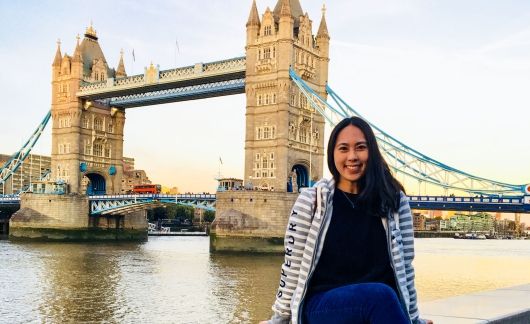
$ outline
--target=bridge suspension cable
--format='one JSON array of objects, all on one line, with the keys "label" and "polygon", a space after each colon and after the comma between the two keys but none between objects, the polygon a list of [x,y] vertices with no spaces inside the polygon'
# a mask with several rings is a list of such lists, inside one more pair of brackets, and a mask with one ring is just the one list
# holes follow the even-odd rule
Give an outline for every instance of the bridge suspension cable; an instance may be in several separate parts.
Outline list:
[{"label": "bridge suspension cable", "polygon": [[415,180],[433,185],[444,190],[451,190],[462,191],[473,195],[496,196],[522,196],[525,192],[525,185],[510,184],[475,176],[447,165],[423,154],[398,140],[367,120],[356,110],[349,105],[335,92],[326,84],[326,90],[333,101],[335,106],[322,98],[292,69],[290,69],[290,76],[299,89],[308,100],[312,107],[325,118],[325,120],[333,126],[345,117],[357,116],[366,120],[374,130],[379,145],[389,165],[393,171]]},{"label": "bridge suspension cable", "polygon": [[35,145],[46,126],[51,117],[51,111],[48,112],[42,121],[38,126],[29,139],[25,143],[20,150],[13,154],[10,158],[0,169],[0,185],[3,185],[17,170],[23,163],[28,156]]}]

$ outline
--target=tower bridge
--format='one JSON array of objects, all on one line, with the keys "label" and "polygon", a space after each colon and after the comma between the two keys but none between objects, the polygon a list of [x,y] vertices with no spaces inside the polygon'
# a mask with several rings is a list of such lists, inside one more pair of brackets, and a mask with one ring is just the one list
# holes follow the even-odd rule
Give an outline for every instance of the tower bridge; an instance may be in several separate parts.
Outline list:
[{"label": "tower bridge", "polygon": [[[268,8],[260,15],[254,0],[246,23],[245,56],[165,70],[153,64],[145,68],[143,74],[128,76],[121,56],[116,69],[110,67],[98,42],[98,36],[92,26],[87,28],[83,39],[78,37],[73,55],[62,54],[59,42],[52,65],[52,109],[32,137],[0,170],[0,185],[20,166],[50,119],[52,127],[51,180],[67,185],[69,195],[27,193],[18,198],[21,208],[11,220],[12,236],[43,236],[60,231],[59,237],[69,237],[69,232],[97,229],[105,236],[108,229],[113,228],[125,232],[129,229],[136,234],[125,238],[142,237],[147,228],[144,209],[150,204],[161,202],[156,198],[115,196],[121,189],[125,116],[127,108],[245,93],[246,99],[245,166],[244,181],[264,191],[234,191],[218,192],[214,200],[189,202],[216,209],[217,215],[212,229],[211,244],[213,250],[238,250],[247,248],[256,251],[282,250],[281,242],[288,214],[300,188],[306,187],[323,176],[324,156],[324,126],[348,116],[361,114],[337,95],[328,84],[329,49],[330,39],[324,9],[314,35],[313,20],[303,11],[299,0],[278,0],[273,10]],[[417,208],[438,207],[468,208],[474,206],[517,209],[528,213],[530,186],[504,183],[469,174],[435,160],[415,150],[372,124],[387,161],[396,174],[437,188],[446,194],[432,199],[428,196],[410,197]],[[510,202],[447,200],[449,190],[465,195],[482,195],[486,197],[515,197]],[[127,214],[126,221],[111,218],[110,215]],[[104,218],[103,227],[88,220]],[[97,196],[87,197],[86,192],[95,192]],[[167,202],[180,201],[169,197]]]}]

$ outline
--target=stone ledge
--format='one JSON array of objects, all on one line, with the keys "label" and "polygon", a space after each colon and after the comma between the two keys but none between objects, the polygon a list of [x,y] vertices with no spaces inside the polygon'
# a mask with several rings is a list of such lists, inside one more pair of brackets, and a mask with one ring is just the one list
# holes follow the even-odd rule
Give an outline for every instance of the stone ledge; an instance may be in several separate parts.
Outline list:
[{"label": "stone ledge", "polygon": [[465,324],[478,323],[513,324],[526,324],[530,323],[530,284],[529,284],[488,291],[479,292],[467,295],[458,296],[422,303],[420,303],[420,313],[422,318],[430,319],[437,324]]}]

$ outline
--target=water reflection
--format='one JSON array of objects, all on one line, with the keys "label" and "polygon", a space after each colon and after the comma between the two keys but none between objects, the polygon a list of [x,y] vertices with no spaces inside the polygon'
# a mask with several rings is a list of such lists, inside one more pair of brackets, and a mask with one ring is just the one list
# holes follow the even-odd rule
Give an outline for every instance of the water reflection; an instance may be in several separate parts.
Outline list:
[{"label": "water reflection", "polygon": [[126,304],[118,290],[119,283],[123,280],[120,269],[120,257],[136,250],[136,245],[124,244],[48,244],[35,246],[36,251],[40,251],[44,277],[44,297],[39,307],[42,317],[49,321],[58,323],[67,322],[103,322],[111,319],[118,320],[122,319],[125,313],[123,308]]},{"label": "water reflection", "polygon": [[221,323],[242,323],[255,322],[269,318],[271,314],[271,308],[279,280],[280,265],[283,257],[277,256],[223,254],[212,254],[210,258],[211,285],[213,289],[210,303],[216,307],[212,311],[222,319]]}]

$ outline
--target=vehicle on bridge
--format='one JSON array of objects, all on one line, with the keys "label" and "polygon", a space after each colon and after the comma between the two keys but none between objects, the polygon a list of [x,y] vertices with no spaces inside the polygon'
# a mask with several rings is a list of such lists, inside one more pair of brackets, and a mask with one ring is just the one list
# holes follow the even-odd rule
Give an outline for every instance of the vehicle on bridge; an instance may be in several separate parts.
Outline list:
[{"label": "vehicle on bridge", "polygon": [[135,185],[133,188],[132,192],[135,194],[157,194],[161,193],[161,185],[157,184],[145,184],[143,185]]}]

